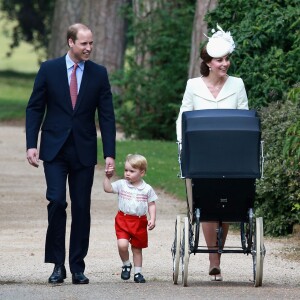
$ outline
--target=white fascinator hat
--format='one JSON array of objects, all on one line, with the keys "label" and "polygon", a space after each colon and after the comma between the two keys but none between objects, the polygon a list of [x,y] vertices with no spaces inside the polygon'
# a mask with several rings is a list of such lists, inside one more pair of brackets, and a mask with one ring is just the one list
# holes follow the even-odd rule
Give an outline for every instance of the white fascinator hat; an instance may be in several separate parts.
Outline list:
[{"label": "white fascinator hat", "polygon": [[235,48],[235,44],[232,37],[230,32],[224,32],[222,28],[217,24],[217,26],[218,32],[214,29],[212,30],[213,34],[211,37],[209,37],[205,35],[208,39],[208,44],[207,42],[206,48],[208,55],[214,58],[217,58],[222,57],[233,52]]}]

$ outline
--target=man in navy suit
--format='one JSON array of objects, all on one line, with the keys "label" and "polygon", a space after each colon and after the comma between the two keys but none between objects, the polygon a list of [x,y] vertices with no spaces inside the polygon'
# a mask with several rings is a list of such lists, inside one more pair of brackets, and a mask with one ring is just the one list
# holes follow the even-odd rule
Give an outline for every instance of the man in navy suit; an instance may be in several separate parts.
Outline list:
[{"label": "man in navy suit", "polygon": [[[46,196],[48,203],[48,227],[46,236],[45,255],[45,263],[54,263],[54,269],[49,279],[49,283],[62,283],[66,277],[65,259],[66,211],[67,206],[66,195],[66,186],[67,180],[70,194],[72,220],[70,236],[69,257],[69,263],[73,284],[86,284],[90,281],[84,274],[85,266],[84,259],[88,252],[90,228],[90,216],[91,194],[94,176],[94,169],[97,162],[97,135],[95,123],[95,113],[98,112],[99,125],[101,133],[106,170],[115,169],[115,139],[116,133],[115,120],[111,90],[106,68],[89,60],[93,45],[93,35],[90,29],[82,24],[75,24],[70,26],[67,33],[68,53],[62,57],[42,63],[35,80],[33,90],[26,111],[26,127],[27,159],[32,166],[39,167],[39,158],[43,161],[44,170],[47,187]],[[75,92],[74,85],[72,99],[75,93],[75,99],[71,100],[70,89],[72,72],[75,67]],[[38,152],[38,139],[40,128],[41,133],[40,148]]]}]

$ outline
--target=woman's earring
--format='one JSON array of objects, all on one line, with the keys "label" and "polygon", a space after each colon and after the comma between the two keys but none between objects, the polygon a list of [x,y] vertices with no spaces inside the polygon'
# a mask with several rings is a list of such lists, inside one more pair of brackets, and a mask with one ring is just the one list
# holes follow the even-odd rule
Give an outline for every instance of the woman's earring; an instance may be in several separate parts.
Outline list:
[{"label": "woman's earring", "polygon": [[209,71],[211,71],[211,67],[209,67]]}]

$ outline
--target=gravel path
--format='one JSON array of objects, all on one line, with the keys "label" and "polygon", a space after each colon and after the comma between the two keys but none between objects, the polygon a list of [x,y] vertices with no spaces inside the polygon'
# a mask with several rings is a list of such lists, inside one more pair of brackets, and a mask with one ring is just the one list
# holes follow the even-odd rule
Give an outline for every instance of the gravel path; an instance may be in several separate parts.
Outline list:
[{"label": "gravel path", "polygon": [[[252,279],[252,257],[241,254],[224,254],[222,264],[224,282],[209,282],[207,254],[199,254],[190,256],[188,287],[172,284],[172,258],[170,250],[174,235],[174,225],[177,214],[185,214],[186,206],[184,202],[175,199],[161,191],[157,191],[159,197],[156,229],[149,233],[149,247],[144,252],[143,273],[148,283],[139,285],[130,280],[124,283],[120,278],[121,265],[117,251],[114,230],[114,218],[117,207],[116,196],[102,192],[102,169],[97,167],[95,177],[92,201],[92,223],[89,253],[86,259],[86,274],[90,279],[90,285],[73,286],[69,275],[64,284],[53,287],[47,284],[47,279],[52,271],[53,265],[43,263],[45,233],[47,224],[44,175],[42,167],[36,169],[29,166],[25,158],[25,135],[23,127],[0,125],[0,239],[0,299],[112,299],[155,299],[159,297],[165,299],[189,299],[193,297],[205,299],[300,299],[300,262],[294,259],[289,261],[283,254],[295,247],[299,250],[300,239],[290,239],[273,240],[267,238],[265,242],[267,253],[264,263],[263,287],[254,289]],[[239,236],[231,232],[228,238],[228,244],[240,245]]]}]

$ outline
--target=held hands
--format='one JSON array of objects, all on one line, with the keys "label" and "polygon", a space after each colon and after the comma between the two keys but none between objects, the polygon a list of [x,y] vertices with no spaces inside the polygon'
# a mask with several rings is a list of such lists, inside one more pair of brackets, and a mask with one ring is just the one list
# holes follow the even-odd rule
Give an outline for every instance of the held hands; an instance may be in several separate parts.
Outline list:
[{"label": "held hands", "polygon": [[107,168],[109,169],[105,169],[105,173],[106,177],[110,179],[112,176],[113,178],[114,173],[114,169],[111,167]]},{"label": "held hands", "polygon": [[107,178],[111,178],[114,174],[115,167],[115,163],[114,159],[110,157],[106,157],[105,174]]},{"label": "held hands", "polygon": [[27,159],[30,165],[31,165],[37,168],[38,166],[39,168],[39,154],[37,149],[35,148],[31,148],[27,150]]}]

